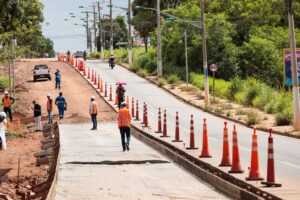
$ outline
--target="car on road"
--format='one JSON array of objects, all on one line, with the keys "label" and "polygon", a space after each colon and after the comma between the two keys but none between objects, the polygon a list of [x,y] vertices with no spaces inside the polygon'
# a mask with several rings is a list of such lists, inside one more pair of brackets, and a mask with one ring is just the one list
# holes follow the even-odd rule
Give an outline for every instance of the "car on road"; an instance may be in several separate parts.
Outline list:
[{"label": "car on road", "polygon": [[51,78],[50,68],[47,65],[43,64],[38,64],[40,65],[35,65],[33,72],[33,79],[35,83],[36,81],[37,80],[43,78],[47,78],[50,82]]},{"label": "car on road", "polygon": [[83,58],[83,52],[81,51],[77,51],[77,52],[73,54],[75,58],[81,58],[79,57]]}]

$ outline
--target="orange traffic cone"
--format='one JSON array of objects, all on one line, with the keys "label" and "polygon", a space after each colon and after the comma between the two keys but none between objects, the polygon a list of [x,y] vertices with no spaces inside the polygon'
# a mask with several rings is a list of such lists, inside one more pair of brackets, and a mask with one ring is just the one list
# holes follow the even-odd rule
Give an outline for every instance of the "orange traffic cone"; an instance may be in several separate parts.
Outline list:
[{"label": "orange traffic cone", "polygon": [[176,112],[176,120],[175,135],[175,140],[172,140],[172,142],[182,142],[182,140],[180,140],[180,134],[179,123],[179,119],[178,112]]},{"label": "orange traffic cone", "polygon": [[252,146],[251,161],[251,165],[249,175],[250,176],[245,179],[247,180],[263,180],[263,178],[261,176],[259,168],[259,161],[258,146],[256,130],[255,126],[254,128],[254,131],[252,137]]},{"label": "orange traffic cone", "polygon": [[95,75],[94,80],[94,85],[97,85],[97,75],[95,71],[95,73],[94,77]]},{"label": "orange traffic cone", "polygon": [[190,146],[185,149],[197,149],[199,148],[195,147],[194,130],[194,124],[193,115],[191,115],[190,126]]},{"label": "orange traffic cone", "polygon": [[139,104],[137,99],[136,101],[136,110],[135,121],[139,121],[140,120],[139,117]]},{"label": "orange traffic cone", "polygon": [[274,186],[277,187],[281,187],[282,185],[278,183],[275,183],[275,173],[274,158],[273,141],[272,133],[272,129],[269,129],[270,137],[269,135],[268,142],[268,155],[267,172],[267,181],[265,182],[261,182],[261,184],[268,186],[266,187],[270,187]]},{"label": "orange traffic cone", "polygon": [[201,155],[198,157],[203,158],[210,158],[212,157],[209,152],[208,140],[208,136],[207,127],[206,120],[204,117],[203,130],[203,142]]},{"label": "orange traffic cone", "polygon": [[118,97],[117,93],[115,97],[115,101],[114,105],[118,105]]},{"label": "orange traffic cone", "polygon": [[101,85],[100,79],[100,76],[98,76],[98,82],[97,89],[101,90],[100,89]]},{"label": "orange traffic cone", "polygon": [[158,131],[157,129],[156,133],[162,133],[162,127],[161,114],[161,108],[159,108],[158,115]]},{"label": "orange traffic cone", "polygon": [[159,137],[169,137],[167,134],[167,115],[166,110],[164,110],[164,114],[163,125],[163,135]]},{"label": "orange traffic cone", "polygon": [[104,97],[107,97],[107,82],[105,82],[105,88],[104,93]]},{"label": "orange traffic cone", "polygon": [[129,97],[127,95],[126,101],[126,105],[127,109],[131,109],[129,107]]},{"label": "orange traffic cone", "polygon": [[230,169],[229,173],[242,173],[244,172],[241,167],[239,153],[238,141],[236,127],[234,124],[234,127],[232,141],[232,162],[231,171]]},{"label": "orange traffic cone", "polygon": [[90,79],[90,67],[88,67],[88,79]]},{"label": "orange traffic cone", "polygon": [[135,116],[134,109],[134,98],[132,97],[131,110],[131,114],[133,118]]},{"label": "orange traffic cone", "polygon": [[91,81],[94,82],[94,70],[92,68],[92,76]]},{"label": "orange traffic cone", "polygon": [[148,124],[148,116],[147,105],[145,102],[145,112],[144,117],[145,121],[144,122],[144,126],[142,127],[149,127]]},{"label": "orange traffic cone", "polygon": [[112,86],[110,84],[110,92],[109,97],[109,101],[113,101],[112,96]]},{"label": "orange traffic cone", "polygon": [[223,154],[221,162],[219,166],[231,166],[231,164],[229,152],[229,148],[228,133],[227,122],[224,122],[224,126],[223,141]]}]

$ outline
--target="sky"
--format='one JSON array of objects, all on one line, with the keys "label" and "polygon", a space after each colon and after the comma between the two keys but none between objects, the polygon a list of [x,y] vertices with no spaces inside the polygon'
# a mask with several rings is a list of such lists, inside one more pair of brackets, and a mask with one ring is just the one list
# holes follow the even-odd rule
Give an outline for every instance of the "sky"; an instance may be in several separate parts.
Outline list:
[{"label": "sky", "polygon": [[[86,32],[85,27],[79,26],[75,26],[74,23],[83,24],[79,18],[85,18],[85,14],[81,13],[83,11],[92,11],[93,8],[91,7],[93,3],[97,2],[97,0],[45,0],[40,0],[44,5],[44,18],[45,18],[42,29],[45,36],[53,40],[54,44],[54,50],[57,52],[65,52],[69,50],[73,52],[80,50],[86,50]],[[112,0],[112,4],[116,6],[123,7],[128,7],[128,0]],[[102,14],[109,14],[109,7],[107,7],[109,0],[99,0],[102,4]],[[121,10],[117,8],[113,8],[113,15],[126,15],[125,11]],[[77,18],[71,18],[69,13],[74,13]],[[79,6],[84,6],[84,9],[80,9]],[[68,21],[63,20],[68,18]]]}]

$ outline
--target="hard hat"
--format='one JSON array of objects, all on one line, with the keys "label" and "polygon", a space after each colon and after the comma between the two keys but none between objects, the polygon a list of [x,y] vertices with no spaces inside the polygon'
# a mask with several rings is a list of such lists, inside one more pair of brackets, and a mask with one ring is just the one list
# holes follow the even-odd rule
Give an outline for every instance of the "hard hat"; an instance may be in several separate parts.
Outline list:
[{"label": "hard hat", "polygon": [[121,105],[123,107],[125,107],[127,105],[126,102],[122,102]]},{"label": "hard hat", "polygon": [[91,96],[91,99],[94,100],[95,100],[95,96]]},{"label": "hard hat", "polygon": [[8,94],[8,91],[5,91],[4,94]]},{"label": "hard hat", "polygon": [[0,116],[5,117],[6,119],[7,116],[5,112],[0,112]]},{"label": "hard hat", "polygon": [[48,94],[47,93],[47,97],[50,97],[52,95]]}]

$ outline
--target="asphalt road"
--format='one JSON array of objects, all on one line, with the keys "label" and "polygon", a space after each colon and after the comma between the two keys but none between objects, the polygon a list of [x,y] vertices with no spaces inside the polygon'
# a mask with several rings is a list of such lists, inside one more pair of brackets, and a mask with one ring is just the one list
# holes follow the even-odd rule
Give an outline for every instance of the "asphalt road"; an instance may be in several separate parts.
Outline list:
[{"label": "asphalt road", "polygon": [[[122,67],[118,66],[111,70],[107,63],[99,61],[87,61],[86,65],[97,71],[101,78],[109,83],[114,83],[117,81],[124,80],[127,82],[126,93],[130,98],[131,103],[131,97],[139,99],[140,105],[140,113],[142,106],[142,102],[147,102],[149,119],[152,129],[157,129],[157,113],[159,107],[167,110],[168,126],[168,133],[173,137],[164,139],[171,142],[174,136],[175,124],[175,115],[177,110],[179,112],[181,136],[187,146],[189,143],[190,115],[194,114],[196,146],[202,147],[202,126],[203,118],[207,118],[210,151],[214,158],[204,160],[216,166],[220,164],[222,153],[224,120],[202,111],[181,101],[153,84]],[[298,150],[300,146],[300,140],[298,139],[273,134],[274,142],[276,180],[284,186],[281,188],[265,189],[284,198],[292,199],[300,197],[300,192],[297,187],[300,185],[300,155]],[[253,130],[242,125],[237,125],[238,137],[242,167],[246,173],[235,176],[243,179],[248,176],[248,168],[250,165],[252,135]],[[258,138],[258,143],[260,170],[263,178],[266,178],[267,163],[268,133],[257,130]],[[230,122],[228,124],[230,136],[229,138],[231,150],[231,135],[234,123]],[[189,151],[194,155],[200,155],[201,148],[197,151]],[[259,182],[253,182],[257,187],[262,187]],[[183,148],[183,143],[175,144],[174,145]],[[224,170],[228,172],[229,168],[222,168]]]},{"label": "asphalt road", "polygon": [[123,152],[122,150],[119,132],[116,123],[100,123],[97,131],[90,131],[90,124],[59,125],[61,149],[58,170],[57,181],[54,189],[55,199],[60,200],[74,200],[117,199],[128,200],[151,199],[163,200],[172,199],[187,199],[191,200],[204,199],[213,199],[220,200],[229,198],[218,192],[214,188],[198,179],[175,164],[148,146],[132,137],[130,151]]}]

